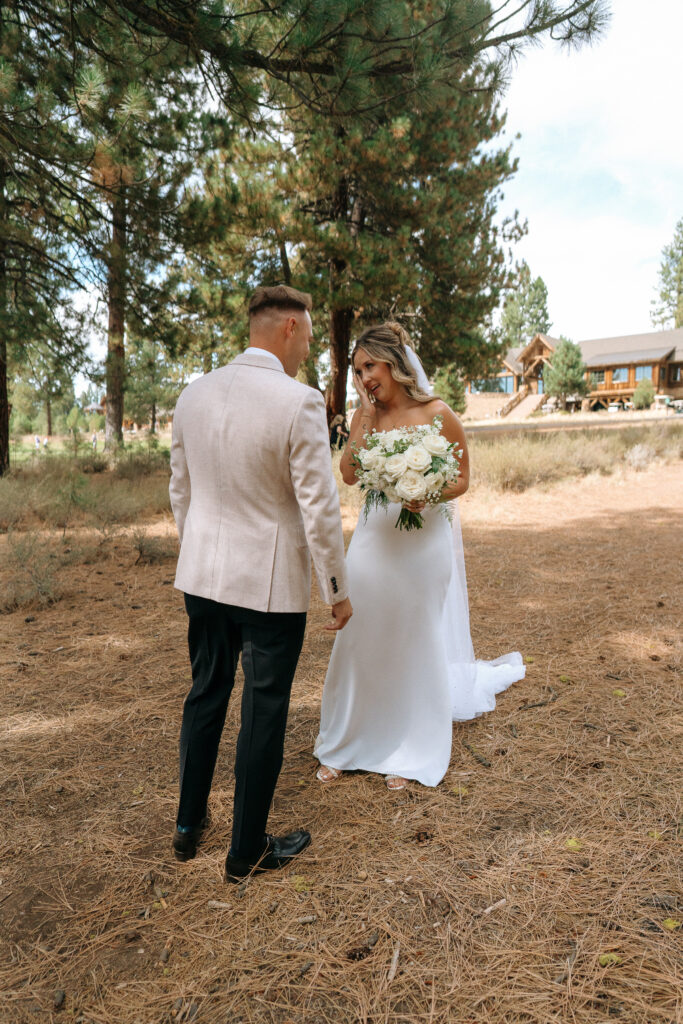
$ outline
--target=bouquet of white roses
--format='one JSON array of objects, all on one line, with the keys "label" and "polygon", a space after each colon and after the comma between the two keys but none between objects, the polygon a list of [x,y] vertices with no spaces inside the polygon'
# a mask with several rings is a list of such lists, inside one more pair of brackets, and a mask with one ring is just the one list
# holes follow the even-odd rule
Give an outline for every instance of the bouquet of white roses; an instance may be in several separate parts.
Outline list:
[{"label": "bouquet of white roses", "polygon": [[[445,487],[454,482],[459,474],[459,461],[462,457],[462,450],[456,450],[456,445],[448,441],[441,433],[442,417],[435,417],[432,424],[398,428],[387,431],[375,431],[368,436],[364,447],[354,446],[356,468],[355,472],[361,488],[365,493],[365,516],[374,507],[386,507],[390,503],[424,501],[430,504],[438,504]],[[423,525],[422,515],[402,507],[396,525],[400,529],[420,529]]]}]

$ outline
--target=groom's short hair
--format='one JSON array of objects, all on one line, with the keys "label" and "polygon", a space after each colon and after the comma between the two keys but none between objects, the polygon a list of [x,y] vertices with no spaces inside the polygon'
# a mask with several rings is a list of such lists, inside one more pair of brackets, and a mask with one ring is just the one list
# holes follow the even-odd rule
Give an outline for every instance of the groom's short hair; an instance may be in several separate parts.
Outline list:
[{"label": "groom's short hair", "polygon": [[312,298],[310,294],[306,293],[285,285],[277,285],[275,286],[260,286],[255,290],[248,303],[249,318],[267,309],[272,309],[306,311],[312,311]]}]

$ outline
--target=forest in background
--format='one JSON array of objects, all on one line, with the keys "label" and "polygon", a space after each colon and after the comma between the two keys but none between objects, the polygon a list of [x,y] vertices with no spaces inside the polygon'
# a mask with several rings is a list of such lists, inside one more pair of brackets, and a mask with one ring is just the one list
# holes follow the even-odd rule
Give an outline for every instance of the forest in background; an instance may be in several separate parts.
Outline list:
[{"label": "forest in background", "polygon": [[[106,444],[120,446],[124,418],[154,393],[155,408],[171,404],[186,375],[224,363],[246,343],[244,299],[256,283],[288,282],[314,294],[317,340],[304,376],[325,391],[329,414],[345,409],[350,335],[363,322],[401,313],[428,371],[483,376],[502,346],[490,319],[515,277],[510,247],[525,228],[516,216],[500,224],[496,214],[502,187],[517,167],[509,147],[501,144],[503,87],[524,47],[549,38],[569,47],[595,38],[607,22],[607,5],[600,0],[501,2],[438,0],[430,3],[292,0],[262,5],[113,0],[94,5],[87,1],[14,0],[0,10],[0,474],[10,467],[10,410],[14,432],[40,413],[46,432],[73,413],[76,375],[93,380],[92,400],[106,393]],[[107,353],[103,367],[94,366],[89,342],[99,334],[106,337]]]}]

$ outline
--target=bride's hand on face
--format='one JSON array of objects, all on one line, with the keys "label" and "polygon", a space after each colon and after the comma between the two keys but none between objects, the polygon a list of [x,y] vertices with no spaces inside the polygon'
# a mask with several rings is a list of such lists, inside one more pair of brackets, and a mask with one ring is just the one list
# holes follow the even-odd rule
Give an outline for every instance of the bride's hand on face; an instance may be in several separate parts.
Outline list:
[{"label": "bride's hand on face", "polygon": [[353,373],[353,381],[355,388],[360,400],[361,413],[374,415],[376,410],[368,392],[364,386],[358,373],[354,368]]}]

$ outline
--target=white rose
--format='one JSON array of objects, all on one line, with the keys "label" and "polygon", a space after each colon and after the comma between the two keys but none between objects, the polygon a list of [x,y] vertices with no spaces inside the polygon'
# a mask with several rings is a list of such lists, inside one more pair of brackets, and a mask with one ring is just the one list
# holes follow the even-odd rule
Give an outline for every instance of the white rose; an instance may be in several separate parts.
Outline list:
[{"label": "white rose", "polygon": [[390,456],[385,459],[383,468],[386,475],[391,479],[395,480],[404,474],[408,468],[408,464],[406,454],[402,453],[397,453]]},{"label": "white rose", "polygon": [[427,481],[423,475],[412,470],[408,469],[397,483],[396,488],[397,493],[402,500],[410,502],[423,499],[427,492]]},{"label": "white rose", "polygon": [[374,449],[361,448],[359,451],[359,458],[364,469],[378,469],[383,457]]},{"label": "white rose", "polygon": [[406,459],[408,468],[421,473],[431,466],[431,455],[422,445],[411,447],[406,453]]},{"label": "white rose", "polygon": [[448,440],[441,434],[429,434],[422,439],[422,444],[428,453],[433,456],[443,457],[447,453],[449,444]]},{"label": "white rose", "polygon": [[445,482],[445,478],[443,473],[440,472],[435,474],[427,474],[426,480],[429,492],[435,492],[440,493],[443,488]]},{"label": "white rose", "polygon": [[391,450],[396,442],[402,439],[402,434],[400,430],[396,429],[393,429],[382,433],[382,442],[386,450]]}]

